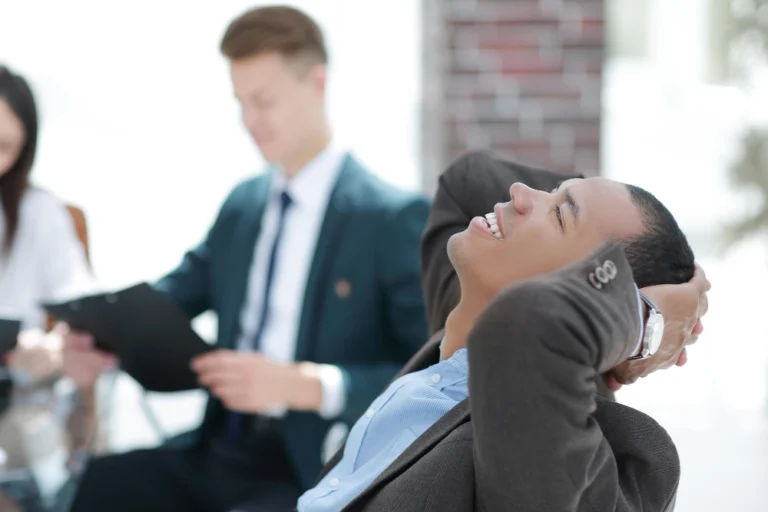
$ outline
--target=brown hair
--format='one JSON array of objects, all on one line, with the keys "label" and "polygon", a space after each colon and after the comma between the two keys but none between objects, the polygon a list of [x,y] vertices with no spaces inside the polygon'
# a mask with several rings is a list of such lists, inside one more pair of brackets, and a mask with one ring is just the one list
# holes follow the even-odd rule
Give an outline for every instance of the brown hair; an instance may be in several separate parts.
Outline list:
[{"label": "brown hair", "polygon": [[270,52],[276,52],[288,58],[301,60],[307,64],[326,64],[328,59],[323,34],[316,22],[306,14],[295,8],[284,6],[271,6],[249,10],[231,22],[222,39],[220,46],[221,53],[232,61]]},{"label": "brown hair", "polygon": [[20,206],[24,193],[28,186],[28,178],[35,159],[38,133],[38,118],[36,105],[31,89],[23,77],[14,73],[5,66],[0,65],[0,99],[5,100],[16,116],[20,119],[25,131],[25,142],[17,159],[10,168],[0,179],[0,198],[2,202],[2,213],[5,217],[6,227],[5,237],[2,241],[2,253],[8,253],[12,247],[18,227]]}]

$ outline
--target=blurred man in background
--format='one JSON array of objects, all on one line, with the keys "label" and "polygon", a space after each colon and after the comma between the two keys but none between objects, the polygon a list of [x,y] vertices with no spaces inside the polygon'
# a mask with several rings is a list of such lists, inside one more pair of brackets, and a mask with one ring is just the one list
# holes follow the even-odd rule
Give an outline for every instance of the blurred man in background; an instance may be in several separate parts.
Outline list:
[{"label": "blurred man in background", "polygon": [[[95,459],[86,470],[73,511],[187,511],[266,510],[292,508],[302,490],[309,486],[321,468],[321,447],[334,420],[351,425],[399,369],[421,346],[427,333],[418,266],[418,243],[429,210],[425,198],[400,192],[380,182],[333,141],[325,108],[327,52],[318,24],[302,12],[288,7],[267,7],[248,11],[229,25],[220,47],[229,62],[235,95],[241,105],[243,122],[271,168],[269,173],[241,183],[228,198],[204,241],[186,255],[181,265],[156,285],[192,318],[208,310],[217,312],[219,323],[217,350],[190,363],[211,395],[202,427],[164,447]],[[118,362],[94,349],[94,339],[86,333],[71,333],[67,338],[64,358],[65,372],[81,386],[92,384],[104,370]]]}]

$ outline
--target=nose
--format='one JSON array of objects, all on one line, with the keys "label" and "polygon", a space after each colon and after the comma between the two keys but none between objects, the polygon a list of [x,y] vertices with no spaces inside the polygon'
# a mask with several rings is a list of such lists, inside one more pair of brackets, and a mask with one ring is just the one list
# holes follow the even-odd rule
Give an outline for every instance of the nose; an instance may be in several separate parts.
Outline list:
[{"label": "nose", "polygon": [[516,182],[510,188],[510,197],[517,213],[523,215],[530,213],[533,209],[536,203],[544,192],[533,189],[522,183]]}]

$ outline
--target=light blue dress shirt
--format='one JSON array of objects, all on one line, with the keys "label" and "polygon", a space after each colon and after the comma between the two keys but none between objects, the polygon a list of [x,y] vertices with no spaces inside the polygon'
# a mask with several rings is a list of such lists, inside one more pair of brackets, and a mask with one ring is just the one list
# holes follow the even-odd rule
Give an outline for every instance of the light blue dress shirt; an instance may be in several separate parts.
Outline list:
[{"label": "light blue dress shirt", "polygon": [[[305,492],[298,501],[298,512],[338,512],[364,491],[410,444],[456,405],[468,397],[468,362],[466,349],[460,349],[450,358],[419,372],[408,374],[394,381],[384,393],[377,398],[365,414],[356,423],[350,432],[341,461],[313,488]],[[645,323],[639,291],[635,285],[641,326]],[[643,330],[641,327],[634,352],[638,351],[643,338]]]},{"label": "light blue dress shirt", "polygon": [[450,358],[419,372],[408,374],[394,381],[384,393],[376,399],[368,410],[356,423],[351,430],[345,446],[343,458],[316,486],[303,494],[298,501],[298,512],[338,512],[364,491],[410,444],[456,405],[468,397],[468,363],[466,349],[460,349]]}]

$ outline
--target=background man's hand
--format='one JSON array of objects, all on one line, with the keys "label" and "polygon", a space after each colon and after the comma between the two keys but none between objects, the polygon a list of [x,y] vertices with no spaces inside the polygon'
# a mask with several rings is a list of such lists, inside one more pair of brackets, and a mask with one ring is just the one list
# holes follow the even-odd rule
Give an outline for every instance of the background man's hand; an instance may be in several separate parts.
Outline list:
[{"label": "background man's hand", "polygon": [[687,362],[687,354],[686,347],[694,343],[704,329],[700,318],[706,314],[708,307],[707,293],[711,286],[702,268],[697,265],[693,278],[687,283],[676,285],[662,285],[645,288],[640,291],[652,300],[661,311],[665,321],[663,337],[659,350],[651,358],[633,361],[626,361],[605,376],[607,387],[613,391],[620,389],[622,385],[634,383],[638,378],[646,376],[659,369],[664,369],[674,365],[681,366]]},{"label": "background man's hand", "polygon": [[266,413],[273,409],[282,407],[304,410],[318,410],[322,402],[322,389],[320,381],[311,371],[312,363],[282,364],[273,361],[256,351],[240,352],[229,350],[217,350],[194,359],[191,366],[198,375],[198,380],[202,387],[206,387],[230,410],[252,413]]},{"label": "background man's hand", "polygon": [[93,336],[89,333],[74,331],[64,324],[60,324],[56,328],[63,338],[62,368],[64,375],[72,379],[79,388],[86,388],[94,385],[99,376],[106,371],[116,368],[118,364],[117,358],[113,355],[96,349]]}]

